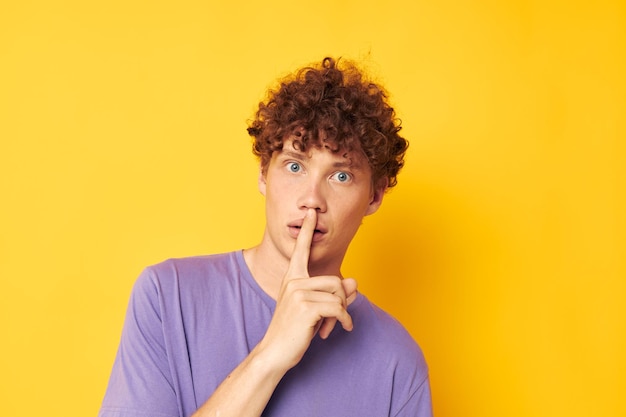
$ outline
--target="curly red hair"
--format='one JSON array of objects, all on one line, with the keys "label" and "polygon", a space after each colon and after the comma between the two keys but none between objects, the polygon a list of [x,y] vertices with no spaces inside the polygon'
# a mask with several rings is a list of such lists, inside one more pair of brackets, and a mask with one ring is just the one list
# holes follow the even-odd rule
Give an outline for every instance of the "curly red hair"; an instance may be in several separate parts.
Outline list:
[{"label": "curly red hair", "polygon": [[267,167],[274,152],[282,150],[284,138],[294,138],[294,147],[305,152],[309,146],[326,147],[335,152],[360,152],[366,157],[372,173],[372,183],[376,186],[394,187],[397,182],[397,175],[404,163],[404,156],[409,143],[398,134],[401,129],[401,121],[396,117],[394,109],[387,102],[388,95],[382,87],[365,79],[363,73],[352,63],[327,57],[318,65],[303,68],[294,74],[282,80],[278,89],[269,91],[267,99],[260,103],[256,116],[247,129],[249,134],[254,137],[253,151],[260,159],[262,170]]}]

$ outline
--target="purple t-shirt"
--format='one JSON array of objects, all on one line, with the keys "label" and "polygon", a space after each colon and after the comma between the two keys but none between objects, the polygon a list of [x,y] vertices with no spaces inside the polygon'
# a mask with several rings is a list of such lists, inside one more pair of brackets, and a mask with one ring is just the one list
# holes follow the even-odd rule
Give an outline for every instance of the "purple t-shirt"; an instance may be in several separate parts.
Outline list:
[{"label": "purple t-shirt", "polygon": [[[175,417],[190,416],[207,400],[222,381],[249,353],[263,337],[274,312],[276,302],[260,288],[247,268],[242,251],[225,254],[169,260],[145,269],[138,279],[133,290],[117,355],[99,417]],[[315,337],[300,363],[290,370],[279,383],[262,416],[321,416],[362,417],[367,416],[432,417],[430,390],[427,367],[419,347],[398,322],[359,294],[348,310],[354,322],[353,332],[346,332],[338,324],[327,340]]]}]

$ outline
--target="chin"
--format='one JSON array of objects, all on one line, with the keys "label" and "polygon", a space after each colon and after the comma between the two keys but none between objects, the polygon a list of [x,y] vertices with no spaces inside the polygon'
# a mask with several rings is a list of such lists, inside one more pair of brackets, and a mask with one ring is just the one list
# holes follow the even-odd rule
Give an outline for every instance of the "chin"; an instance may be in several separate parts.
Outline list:
[{"label": "chin", "polygon": [[345,254],[345,251],[342,252],[337,250],[329,249],[312,248],[309,259],[309,265],[316,266],[321,268],[325,268],[333,266],[340,268],[343,258]]}]

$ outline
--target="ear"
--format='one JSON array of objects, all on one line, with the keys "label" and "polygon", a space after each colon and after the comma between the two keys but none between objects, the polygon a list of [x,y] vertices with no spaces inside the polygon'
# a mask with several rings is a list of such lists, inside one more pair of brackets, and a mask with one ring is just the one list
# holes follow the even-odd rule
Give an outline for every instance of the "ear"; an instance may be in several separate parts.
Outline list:
[{"label": "ear", "polygon": [[260,192],[264,197],[266,194],[266,175],[262,166],[259,170],[258,183],[258,187]]},{"label": "ear", "polygon": [[376,186],[374,186],[373,193],[365,215],[370,215],[375,213],[378,209],[382,203],[383,197],[386,191],[387,187],[387,181],[386,179],[382,181]]}]

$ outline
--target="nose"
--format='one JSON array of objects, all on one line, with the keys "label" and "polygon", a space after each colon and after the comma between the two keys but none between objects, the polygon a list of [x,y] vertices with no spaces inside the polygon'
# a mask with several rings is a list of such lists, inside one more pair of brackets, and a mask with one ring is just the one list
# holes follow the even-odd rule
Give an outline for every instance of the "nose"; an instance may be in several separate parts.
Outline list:
[{"label": "nose", "polygon": [[324,185],[318,181],[312,180],[303,184],[299,192],[297,203],[299,208],[304,210],[312,208],[320,212],[326,212],[327,208],[325,194]]}]

